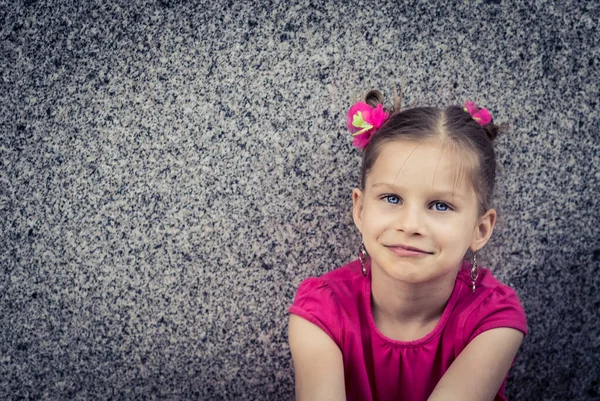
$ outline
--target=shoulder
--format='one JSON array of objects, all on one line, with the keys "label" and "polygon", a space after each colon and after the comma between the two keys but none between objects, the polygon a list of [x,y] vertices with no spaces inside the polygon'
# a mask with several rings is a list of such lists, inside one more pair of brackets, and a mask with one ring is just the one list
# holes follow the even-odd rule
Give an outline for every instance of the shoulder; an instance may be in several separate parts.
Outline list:
[{"label": "shoulder", "polygon": [[300,283],[293,303],[288,311],[305,319],[321,328],[340,345],[342,340],[344,330],[352,314],[358,307],[363,280],[360,264],[358,261],[354,261],[318,277],[309,277]]},{"label": "shoulder", "polygon": [[357,261],[353,261],[347,264],[325,274],[319,277],[310,277],[301,282],[298,288],[294,304],[300,299],[310,296],[322,297],[326,301],[328,297],[332,297],[339,301],[349,297],[352,298],[355,294],[361,290],[361,284],[364,278],[361,271],[360,263]]},{"label": "shoulder", "polygon": [[524,309],[515,290],[499,281],[488,268],[480,268],[475,293],[472,292],[471,281],[469,273],[471,265],[466,262],[457,277],[457,285],[460,289],[460,295],[457,305],[457,311],[461,314],[464,331],[464,339],[468,342],[483,332],[495,328],[505,327],[516,329],[526,335],[528,331]]}]

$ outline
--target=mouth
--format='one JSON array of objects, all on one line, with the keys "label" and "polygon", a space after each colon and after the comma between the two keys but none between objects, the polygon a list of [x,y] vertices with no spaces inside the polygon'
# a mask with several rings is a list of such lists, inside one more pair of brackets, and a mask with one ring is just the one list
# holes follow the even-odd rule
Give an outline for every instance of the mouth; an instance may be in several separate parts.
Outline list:
[{"label": "mouth", "polygon": [[400,256],[419,256],[432,255],[434,252],[429,252],[422,249],[401,244],[396,244],[394,245],[386,245],[386,247],[396,254]]}]

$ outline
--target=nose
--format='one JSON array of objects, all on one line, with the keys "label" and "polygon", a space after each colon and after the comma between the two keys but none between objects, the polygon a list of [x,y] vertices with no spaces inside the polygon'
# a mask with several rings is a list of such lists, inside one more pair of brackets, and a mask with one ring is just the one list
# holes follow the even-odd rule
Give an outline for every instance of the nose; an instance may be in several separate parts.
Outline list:
[{"label": "nose", "polygon": [[411,205],[405,204],[398,212],[395,221],[395,226],[396,230],[401,231],[408,235],[422,235],[424,230],[423,221],[423,212],[420,208],[415,205]]}]

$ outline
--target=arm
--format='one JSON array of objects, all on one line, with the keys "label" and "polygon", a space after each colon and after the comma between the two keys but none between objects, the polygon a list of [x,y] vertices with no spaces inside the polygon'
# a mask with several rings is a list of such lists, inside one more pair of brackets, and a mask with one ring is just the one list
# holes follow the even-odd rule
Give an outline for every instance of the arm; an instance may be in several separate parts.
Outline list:
[{"label": "arm", "polygon": [[511,328],[496,328],[484,332],[475,337],[459,355],[440,380],[430,397],[427,401],[452,401],[456,400],[465,401],[493,401],[509,370],[524,336],[522,332]]},{"label": "arm", "polygon": [[293,361],[295,374],[296,401],[346,401],[342,353],[335,342],[322,330],[317,326],[298,316],[291,314],[289,322],[289,343]]}]

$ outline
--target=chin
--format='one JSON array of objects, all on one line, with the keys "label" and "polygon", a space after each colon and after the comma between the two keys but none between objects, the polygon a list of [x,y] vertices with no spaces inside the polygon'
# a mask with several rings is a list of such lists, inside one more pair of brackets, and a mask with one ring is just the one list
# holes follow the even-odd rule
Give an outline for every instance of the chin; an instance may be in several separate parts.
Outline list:
[{"label": "chin", "polygon": [[427,270],[432,270],[427,266],[419,265],[419,263],[411,260],[403,261],[399,261],[390,261],[376,264],[377,268],[392,278],[403,281],[410,282],[417,282],[422,281],[424,277],[429,275]]},{"label": "chin", "polygon": [[451,274],[456,274],[459,270],[454,268],[448,269],[440,268],[430,263],[422,263],[423,261],[409,259],[405,261],[396,261],[389,263],[377,264],[378,268],[391,278],[405,283],[414,284],[429,282]]}]

